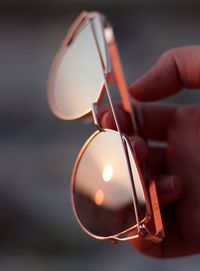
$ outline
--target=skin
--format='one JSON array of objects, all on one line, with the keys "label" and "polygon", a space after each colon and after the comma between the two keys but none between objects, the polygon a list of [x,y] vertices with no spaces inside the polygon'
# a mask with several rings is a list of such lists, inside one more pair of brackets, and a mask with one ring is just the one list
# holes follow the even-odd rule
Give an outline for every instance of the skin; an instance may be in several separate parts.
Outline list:
[{"label": "skin", "polygon": [[[132,246],[137,250],[147,255],[160,258],[170,258],[196,254],[200,252],[200,106],[174,106],[157,103],[149,103],[175,94],[184,88],[191,89],[200,88],[200,46],[190,46],[188,47],[178,48],[167,51],[149,71],[130,86],[129,91],[131,96],[137,100],[135,107],[135,112],[137,117],[141,116],[141,111],[143,117],[139,124],[139,134],[142,134],[147,140],[162,141],[166,142],[166,148],[147,147],[143,140],[137,136],[133,138],[134,133],[131,129],[129,117],[120,104],[115,105],[116,112],[122,131],[130,136],[141,166],[148,156],[155,176],[164,223],[166,236],[160,244],[155,244],[149,241],[138,239],[131,241]],[[109,107],[104,107],[100,113],[101,126],[109,128],[116,129]]]}]

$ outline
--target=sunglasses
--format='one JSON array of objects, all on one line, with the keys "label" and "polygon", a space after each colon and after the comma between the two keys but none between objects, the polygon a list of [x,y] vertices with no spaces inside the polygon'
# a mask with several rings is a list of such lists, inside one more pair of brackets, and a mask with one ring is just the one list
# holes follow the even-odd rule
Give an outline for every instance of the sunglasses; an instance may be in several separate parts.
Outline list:
[{"label": "sunglasses", "polygon": [[[92,237],[99,239],[108,240],[112,242],[123,241],[139,237],[159,243],[164,237],[164,232],[155,183],[153,179],[144,174],[140,168],[134,148],[130,141],[129,137],[121,132],[120,127],[111,97],[110,84],[115,84],[119,92],[124,110],[129,114],[134,133],[138,134],[137,123],[127,89],[112,28],[109,23],[102,14],[95,12],[82,12],[72,25],[58,52],[51,69],[48,84],[48,97],[50,108],[57,117],[66,120],[72,120],[92,116],[97,129],[90,137],[81,149],[74,166],[71,181],[71,197],[73,209],[78,222],[83,230]],[[99,120],[98,108],[106,94],[117,130],[103,129]]]}]

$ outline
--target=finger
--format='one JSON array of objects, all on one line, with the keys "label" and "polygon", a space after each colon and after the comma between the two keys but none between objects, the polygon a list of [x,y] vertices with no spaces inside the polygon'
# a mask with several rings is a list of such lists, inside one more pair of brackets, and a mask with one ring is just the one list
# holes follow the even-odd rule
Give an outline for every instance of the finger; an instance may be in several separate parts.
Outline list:
[{"label": "finger", "polygon": [[161,141],[166,140],[167,136],[167,133],[169,125],[173,120],[175,113],[177,107],[171,105],[167,105],[155,103],[145,104],[147,103],[135,103],[135,107],[134,107],[136,115],[139,120],[138,126],[139,132],[141,135],[145,136],[146,139],[157,140]]},{"label": "finger", "polygon": [[131,240],[130,242],[133,247],[133,248],[142,253],[149,256],[159,258],[172,258],[184,256],[192,254],[195,254],[194,249],[193,249],[187,245],[181,235],[181,232],[179,227],[175,224],[171,223],[171,224],[165,227],[165,237],[162,242],[161,241],[158,245],[153,242],[139,237],[139,238]]},{"label": "finger", "polygon": [[[117,103],[113,105],[114,109],[117,119],[118,123],[120,128],[123,133],[130,134],[132,130],[131,120],[129,114],[126,112],[124,110],[121,104],[119,103]],[[113,115],[113,114],[109,105],[108,105],[101,109],[99,113],[99,118],[101,125],[103,128],[107,128],[115,130],[117,130],[117,129]]]},{"label": "finger", "polygon": [[[139,121],[138,124],[139,134],[144,135],[147,139],[160,140],[165,140],[169,122],[173,121],[174,113],[177,107],[170,105],[166,105],[154,103],[149,104],[136,102],[134,108],[136,116]],[[124,111],[122,105],[119,103],[114,105],[114,108],[120,128],[123,133],[130,134],[132,133],[132,128],[131,121],[130,117],[128,113]],[[112,112],[109,106],[105,106],[99,113],[100,122],[103,128],[108,128],[116,130],[116,127]]]},{"label": "finger", "polygon": [[[173,114],[176,108],[175,106],[159,104],[155,103],[149,104],[136,102],[134,107],[137,119],[139,119],[138,128],[140,134],[144,134],[148,139],[159,140],[165,140],[168,126],[169,122],[173,120]],[[131,121],[130,117],[128,113],[124,111],[122,105],[118,103],[114,105],[115,112],[122,132],[126,133],[130,133],[132,128]],[[108,128],[116,130],[116,127],[112,112],[109,106],[106,106],[99,114],[100,122],[103,128]]]},{"label": "finger", "polygon": [[[139,134],[145,137],[146,140],[156,140],[163,141],[167,139],[168,127],[171,121],[173,121],[175,109],[176,111],[176,107],[171,106],[152,103],[153,104],[136,103],[135,112],[137,117],[140,121],[138,126],[139,130]],[[165,168],[166,148],[162,148],[158,147],[149,147],[150,153],[150,164],[154,174],[158,175],[162,175],[167,173]],[[128,129],[130,133],[130,121],[129,117],[125,111],[123,111],[122,105],[118,104],[114,106],[118,119],[122,132],[126,133]],[[110,110],[108,107],[103,109],[100,113],[100,120],[102,127],[107,128],[116,129],[112,115]],[[148,152],[146,147],[143,146],[147,144],[144,141],[139,143],[136,139],[136,151],[140,166],[144,161],[144,157],[146,157]],[[140,118],[142,114],[142,119]],[[139,146],[137,149],[137,145]]]},{"label": "finger", "polygon": [[174,94],[179,91],[184,87],[189,88],[200,88],[200,46],[189,46],[185,47],[172,49],[163,54],[156,64],[144,75],[132,84],[129,89],[130,93],[135,99],[143,101],[151,101],[160,99]]},{"label": "finger", "polygon": [[148,150],[147,146],[143,139],[137,136],[131,136],[133,137],[129,137],[129,139],[133,149],[134,149],[138,162],[141,168],[144,166],[144,162],[145,162],[148,156],[149,151]]},{"label": "finger", "polygon": [[158,193],[158,196],[160,204],[164,205],[175,202],[175,201],[179,199],[182,193],[182,183],[179,177],[178,176],[170,175],[168,176],[164,176],[155,178],[156,182],[157,189]]},{"label": "finger", "polygon": [[169,172],[166,172],[166,148],[162,148],[148,147],[149,153],[149,159],[150,167],[152,171],[155,176],[157,175],[158,176],[165,175]]},{"label": "finger", "polygon": [[[130,135],[132,136],[128,136],[128,137],[133,148],[136,154],[139,164],[142,166],[148,155],[148,149],[144,140],[138,136],[136,135]],[[121,104],[119,102],[118,104],[114,104],[114,108],[120,128],[122,132],[127,134],[131,134],[132,130],[132,125],[130,125],[131,121],[130,117],[127,112],[124,111]],[[101,110],[99,114],[100,122],[103,128],[107,128],[115,130],[117,130],[113,116],[113,115],[109,106],[106,106]]]}]

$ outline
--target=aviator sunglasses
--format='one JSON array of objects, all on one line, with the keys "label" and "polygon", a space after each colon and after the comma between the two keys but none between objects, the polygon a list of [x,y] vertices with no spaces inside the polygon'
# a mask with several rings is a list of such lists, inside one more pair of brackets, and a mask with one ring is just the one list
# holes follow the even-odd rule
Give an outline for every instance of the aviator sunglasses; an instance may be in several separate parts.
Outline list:
[{"label": "aviator sunglasses", "polygon": [[[123,241],[139,237],[159,243],[164,237],[164,232],[155,183],[152,177],[142,171],[139,165],[136,154],[128,136],[121,132],[113,104],[110,91],[110,83],[115,84],[119,92],[124,110],[129,114],[134,133],[138,134],[137,123],[127,89],[112,28],[110,24],[102,14],[95,12],[82,12],[72,25],[57,54],[51,68],[48,83],[48,97],[50,108],[57,117],[66,120],[73,120],[91,116],[97,129],[90,137],[81,149],[74,166],[71,181],[71,199],[74,212],[78,222],[83,230],[92,237],[113,242]],[[106,94],[116,126],[116,130],[102,128],[98,116],[98,110],[104,96]]]}]

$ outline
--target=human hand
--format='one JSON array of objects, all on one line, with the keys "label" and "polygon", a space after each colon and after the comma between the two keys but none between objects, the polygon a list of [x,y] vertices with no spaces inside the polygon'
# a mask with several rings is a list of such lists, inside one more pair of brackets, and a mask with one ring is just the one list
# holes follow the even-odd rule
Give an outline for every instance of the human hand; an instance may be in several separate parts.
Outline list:
[{"label": "human hand", "polygon": [[[139,125],[139,129],[148,140],[161,141],[166,141],[166,149],[149,147],[149,154],[150,160],[155,176],[164,220],[168,219],[165,228],[166,236],[160,244],[155,244],[149,241],[138,239],[131,241],[134,248],[147,255],[164,258],[175,257],[199,253],[200,251],[200,146],[200,106],[173,106],[154,103],[149,104],[144,102],[153,101],[172,95],[179,91],[184,87],[189,88],[200,88],[200,46],[190,46],[192,47],[179,48],[171,50],[164,54],[151,70],[133,84],[131,86],[129,90],[132,97],[143,102],[138,105],[136,102],[135,112],[139,115],[139,110],[142,110],[143,120]],[[115,107],[122,131],[128,135],[132,135],[129,116],[123,110],[121,105],[117,104]],[[105,107],[100,113],[101,124],[104,127],[115,129],[114,122],[109,108]],[[141,139],[136,137],[133,143],[141,163],[146,157],[146,149]]]}]

